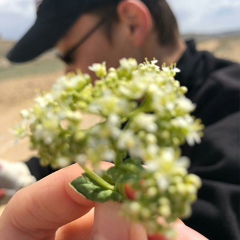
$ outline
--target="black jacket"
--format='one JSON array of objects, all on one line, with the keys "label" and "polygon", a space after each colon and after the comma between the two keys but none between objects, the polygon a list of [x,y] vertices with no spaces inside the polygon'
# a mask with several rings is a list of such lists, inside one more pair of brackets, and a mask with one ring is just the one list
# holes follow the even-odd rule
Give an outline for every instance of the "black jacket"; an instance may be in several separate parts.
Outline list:
[{"label": "black jacket", "polygon": [[191,160],[191,166],[190,171],[201,177],[203,185],[199,192],[199,198],[193,206],[193,213],[191,217],[185,221],[187,225],[195,229],[211,240],[240,240],[240,143],[240,115],[239,111],[240,103],[240,65],[226,60],[216,58],[210,53],[204,51],[200,52],[196,50],[194,41],[187,41],[187,49],[177,65],[181,72],[177,74],[176,78],[180,83],[188,88],[187,97],[191,99],[197,106],[194,115],[198,118],[200,118],[205,126],[204,135],[201,144],[192,147],[184,146],[182,150],[184,155],[188,156]]}]

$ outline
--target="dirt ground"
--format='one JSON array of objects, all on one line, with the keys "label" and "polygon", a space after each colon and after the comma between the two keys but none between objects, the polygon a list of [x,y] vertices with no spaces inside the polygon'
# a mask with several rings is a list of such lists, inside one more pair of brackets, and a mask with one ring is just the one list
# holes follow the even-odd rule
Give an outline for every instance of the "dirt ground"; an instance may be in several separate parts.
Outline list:
[{"label": "dirt ground", "polygon": [[2,114],[0,117],[0,159],[6,159],[10,161],[15,161],[24,160],[35,153],[31,152],[28,147],[28,142],[25,140],[20,141],[17,143],[11,131],[21,120],[20,114],[20,110],[28,108],[33,104],[33,100],[37,95],[37,91],[45,91],[49,90],[52,85],[60,74],[61,73],[54,73],[56,74],[47,75],[43,77],[31,77],[4,81],[0,81],[0,111]]},{"label": "dirt ground", "polygon": [[[61,73],[57,73],[41,77],[31,77],[4,81],[0,81],[0,110],[1,114],[0,119],[0,159],[4,159],[10,161],[24,161],[36,153],[29,150],[28,145],[28,141],[24,140],[20,141],[17,143],[11,131],[21,119],[20,114],[20,110],[28,108],[33,104],[33,100],[37,95],[38,90],[45,91],[49,89],[60,74]],[[0,206],[0,215],[2,212],[5,206]]]},{"label": "dirt ground", "polygon": [[[54,83],[62,73],[61,72],[53,74],[39,77],[30,77],[5,81],[0,81],[0,111],[2,114],[0,117],[0,159],[5,159],[11,161],[25,161],[31,156],[37,154],[29,149],[27,139],[24,139],[17,142],[14,136],[10,131],[21,121],[20,112],[23,109],[27,109],[33,105],[34,99],[39,92],[44,92],[49,90]],[[90,115],[86,115],[82,123],[82,128],[87,128],[91,126],[99,121],[96,117]]]}]

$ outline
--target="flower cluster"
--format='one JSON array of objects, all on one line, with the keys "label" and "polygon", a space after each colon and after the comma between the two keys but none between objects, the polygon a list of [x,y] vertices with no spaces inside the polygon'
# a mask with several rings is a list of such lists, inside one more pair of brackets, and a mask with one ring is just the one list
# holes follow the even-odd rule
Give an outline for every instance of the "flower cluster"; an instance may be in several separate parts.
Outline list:
[{"label": "flower cluster", "polygon": [[[138,65],[135,59],[121,59],[119,69],[111,68],[107,71],[105,64],[94,64],[90,68],[99,79],[92,85],[90,76],[80,72],[76,75],[70,74],[59,79],[50,92],[36,99],[36,103],[31,109],[22,111],[23,122],[15,131],[19,137],[29,137],[32,149],[37,149],[43,165],[50,165],[56,168],[62,168],[74,162],[79,163],[86,171],[84,175],[72,182],[72,186],[79,192],[89,199],[102,202],[112,200],[123,202],[122,213],[131,220],[142,223],[150,233],[159,232],[169,234],[172,222],[178,218],[185,218],[191,214],[191,204],[195,201],[201,182],[197,176],[188,173],[189,160],[181,155],[181,145],[187,142],[190,145],[200,142],[201,132],[203,127],[198,119],[194,118],[191,114],[195,107],[193,103],[185,97],[186,90],[174,77],[179,70],[174,65],[158,67],[155,60],[146,62]],[[99,123],[87,129],[82,128],[81,124],[84,113],[96,115],[100,119]],[[98,171],[100,161],[109,161],[115,163],[113,167],[106,171]],[[125,184],[129,184],[135,193],[134,199],[129,200],[126,196],[124,188]],[[90,163],[95,171],[86,166]],[[164,218],[164,224],[161,222],[160,218]]]}]

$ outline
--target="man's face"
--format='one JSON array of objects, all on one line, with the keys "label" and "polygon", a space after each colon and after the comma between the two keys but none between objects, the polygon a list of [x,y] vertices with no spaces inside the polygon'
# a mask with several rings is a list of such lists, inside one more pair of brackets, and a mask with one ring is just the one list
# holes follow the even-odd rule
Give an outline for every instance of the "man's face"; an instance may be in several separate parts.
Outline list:
[{"label": "man's face", "polygon": [[[93,76],[88,67],[95,63],[101,63],[105,61],[107,65],[107,68],[112,67],[117,67],[119,64],[119,60],[124,57],[131,57],[138,58],[138,50],[132,47],[127,34],[128,30],[126,26],[120,22],[115,24],[114,26],[111,43],[104,32],[104,24],[91,34],[74,52],[72,56],[72,63],[66,68],[66,72],[70,72],[79,69],[84,73],[88,73]],[[82,39],[86,36],[89,32],[100,20],[98,17],[92,14],[85,14],[78,20],[70,30],[67,35],[62,38],[56,46],[60,52],[63,56],[71,49]]]}]

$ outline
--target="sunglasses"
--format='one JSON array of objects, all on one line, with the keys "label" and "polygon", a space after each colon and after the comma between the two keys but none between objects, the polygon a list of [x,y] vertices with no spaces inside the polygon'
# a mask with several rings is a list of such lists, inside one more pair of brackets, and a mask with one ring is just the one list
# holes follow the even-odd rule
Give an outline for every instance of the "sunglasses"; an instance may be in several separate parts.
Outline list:
[{"label": "sunglasses", "polygon": [[109,19],[109,15],[105,17],[98,22],[84,37],[78,41],[76,45],[71,48],[65,55],[63,55],[59,52],[56,52],[56,57],[63,61],[65,64],[69,65],[73,63],[74,61],[74,55],[76,51],[87,39]]}]

